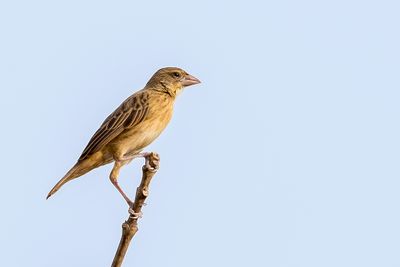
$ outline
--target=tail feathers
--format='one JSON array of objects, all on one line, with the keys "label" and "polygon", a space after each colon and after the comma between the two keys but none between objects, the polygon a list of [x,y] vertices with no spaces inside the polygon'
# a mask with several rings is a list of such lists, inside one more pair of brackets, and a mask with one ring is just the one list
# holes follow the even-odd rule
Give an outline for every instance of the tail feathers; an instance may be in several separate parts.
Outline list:
[{"label": "tail feathers", "polygon": [[75,166],[71,168],[63,178],[54,186],[48,194],[46,198],[47,199],[59,190],[61,187],[62,186],[69,181],[82,175],[82,174],[79,170],[79,166],[77,163]]}]

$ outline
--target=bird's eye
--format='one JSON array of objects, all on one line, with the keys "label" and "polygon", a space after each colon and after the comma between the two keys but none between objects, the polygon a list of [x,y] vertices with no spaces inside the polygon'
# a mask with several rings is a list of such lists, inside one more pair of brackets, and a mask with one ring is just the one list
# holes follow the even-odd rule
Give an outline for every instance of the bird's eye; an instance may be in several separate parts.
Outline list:
[{"label": "bird's eye", "polygon": [[179,72],[174,72],[173,75],[174,77],[179,78],[181,76]]}]

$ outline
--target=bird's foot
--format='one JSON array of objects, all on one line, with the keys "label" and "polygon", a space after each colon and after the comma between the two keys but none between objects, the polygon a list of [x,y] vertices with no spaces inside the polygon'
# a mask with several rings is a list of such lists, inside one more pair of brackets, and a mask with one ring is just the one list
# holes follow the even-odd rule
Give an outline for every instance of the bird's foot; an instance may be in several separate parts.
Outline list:
[{"label": "bird's foot", "polygon": [[145,168],[153,172],[156,172],[159,168],[159,158],[158,154],[151,152],[146,152],[142,154],[144,154],[145,162]]},{"label": "bird's foot", "polygon": [[142,218],[143,214],[140,210],[140,212],[135,212],[131,206],[128,210],[129,213],[131,218],[135,219]]},{"label": "bird's foot", "polygon": [[119,161],[124,162],[129,162],[132,160],[136,158],[143,157],[145,160],[145,167],[151,171],[157,171],[159,167],[159,158],[158,154],[151,152],[142,152],[137,154],[128,156],[124,156],[118,159]]},{"label": "bird's foot", "polygon": [[154,172],[158,170],[159,169],[158,165],[152,166],[148,157],[146,157],[145,160],[145,167],[152,172]]}]

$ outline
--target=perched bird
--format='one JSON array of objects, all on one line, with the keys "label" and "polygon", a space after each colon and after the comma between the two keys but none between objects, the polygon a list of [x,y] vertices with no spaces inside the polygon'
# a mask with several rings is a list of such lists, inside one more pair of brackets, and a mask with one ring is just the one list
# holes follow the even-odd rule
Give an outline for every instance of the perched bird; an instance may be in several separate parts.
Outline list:
[{"label": "perched bird", "polygon": [[112,113],[107,117],[103,123],[90,140],[77,162],[53,188],[47,195],[47,199],[60,189],[65,183],[83,175],[88,172],[98,167],[109,163],[114,162],[113,168],[110,174],[110,179],[112,183],[124,198],[130,207],[133,203],[119,186],[117,180],[121,167],[128,163],[133,159],[137,157],[145,157],[147,165],[147,158],[150,153],[140,152],[158,137],[168,124],[172,116],[175,99],[178,94],[186,87],[200,83],[198,79],[179,68],[173,67],[167,67],[159,70],[152,76],[144,88],[129,97]]}]

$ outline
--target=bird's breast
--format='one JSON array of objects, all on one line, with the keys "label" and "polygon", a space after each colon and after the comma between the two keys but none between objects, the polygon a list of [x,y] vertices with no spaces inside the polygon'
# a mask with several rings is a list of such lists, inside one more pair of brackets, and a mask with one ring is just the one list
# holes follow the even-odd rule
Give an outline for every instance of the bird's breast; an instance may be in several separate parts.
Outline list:
[{"label": "bird's breast", "polygon": [[154,141],[162,132],[166,127],[171,119],[173,111],[173,105],[168,103],[162,103],[165,105],[159,104],[150,108],[147,118],[137,125],[129,129],[124,132],[113,141],[110,148],[111,148],[113,154],[116,153],[121,155],[134,154],[140,151]]}]

